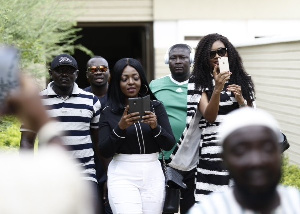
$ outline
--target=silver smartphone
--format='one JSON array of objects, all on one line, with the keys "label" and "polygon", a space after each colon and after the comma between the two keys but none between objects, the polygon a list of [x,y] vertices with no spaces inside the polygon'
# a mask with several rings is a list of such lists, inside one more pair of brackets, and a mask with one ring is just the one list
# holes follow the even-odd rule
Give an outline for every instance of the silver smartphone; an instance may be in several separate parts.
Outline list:
[{"label": "silver smartphone", "polygon": [[19,85],[19,52],[16,48],[9,46],[1,45],[0,48],[0,107],[1,109],[3,105],[7,96],[12,90],[17,88]]},{"label": "silver smartphone", "polygon": [[229,68],[229,66],[228,57],[221,57],[219,58],[218,58],[220,73],[230,71]]}]

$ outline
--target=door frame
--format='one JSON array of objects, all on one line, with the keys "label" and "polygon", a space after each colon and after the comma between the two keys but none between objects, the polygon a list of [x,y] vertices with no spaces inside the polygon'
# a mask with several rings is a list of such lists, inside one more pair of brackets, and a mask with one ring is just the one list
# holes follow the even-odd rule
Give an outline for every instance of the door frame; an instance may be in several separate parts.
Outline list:
[{"label": "door frame", "polygon": [[154,72],[155,74],[154,67],[155,69],[154,62],[154,45],[153,26],[153,22],[77,22],[77,27],[81,28],[88,27],[144,27],[145,29],[145,33],[144,38],[141,39],[144,40],[142,49],[143,53],[143,56],[142,56],[145,61],[145,65],[143,65],[146,75],[148,82],[149,82],[154,79]]}]

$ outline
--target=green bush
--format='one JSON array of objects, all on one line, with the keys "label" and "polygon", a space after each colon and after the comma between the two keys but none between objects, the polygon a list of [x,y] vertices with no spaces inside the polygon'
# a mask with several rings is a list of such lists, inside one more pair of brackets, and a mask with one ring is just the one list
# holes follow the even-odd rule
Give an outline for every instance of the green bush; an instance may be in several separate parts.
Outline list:
[{"label": "green bush", "polygon": [[283,185],[292,186],[296,187],[296,188],[300,189],[300,169],[298,166],[290,164],[287,156],[285,156],[283,157],[282,168],[282,173],[281,182]]},{"label": "green bush", "polygon": [[6,149],[19,148],[20,138],[21,133],[20,132],[20,123],[16,118],[11,116],[6,116],[8,117],[0,118],[0,145],[1,149]]}]

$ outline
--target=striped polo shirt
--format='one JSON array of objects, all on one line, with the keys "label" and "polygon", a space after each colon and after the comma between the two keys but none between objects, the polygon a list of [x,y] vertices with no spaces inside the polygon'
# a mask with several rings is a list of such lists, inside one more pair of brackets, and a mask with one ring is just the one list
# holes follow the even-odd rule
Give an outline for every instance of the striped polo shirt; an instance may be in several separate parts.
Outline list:
[{"label": "striped polo shirt", "polygon": [[83,170],[83,176],[85,180],[89,180],[97,182],[96,177],[93,146],[90,134],[90,129],[98,129],[99,125],[100,109],[101,105],[97,97],[93,94],[80,89],[75,82],[72,93],[69,97],[64,98],[58,95],[53,91],[52,86],[53,82],[50,82],[45,90],[41,91],[42,101],[50,116],[58,121],[57,126],[65,132],[62,138],[64,144],[68,147],[71,154],[79,163]]}]

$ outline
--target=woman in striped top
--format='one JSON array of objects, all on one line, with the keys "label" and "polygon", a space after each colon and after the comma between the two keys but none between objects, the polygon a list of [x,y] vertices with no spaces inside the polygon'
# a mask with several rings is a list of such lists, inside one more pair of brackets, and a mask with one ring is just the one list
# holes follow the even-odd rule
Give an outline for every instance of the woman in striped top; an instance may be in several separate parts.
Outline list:
[{"label": "woman in striped top", "polygon": [[[215,191],[221,191],[227,188],[230,180],[228,171],[223,166],[222,160],[220,156],[221,149],[217,139],[219,125],[223,120],[225,115],[234,110],[246,106],[254,106],[254,84],[249,76],[243,68],[242,61],[235,47],[230,43],[226,37],[218,34],[209,34],[200,40],[196,48],[194,72],[189,82],[194,82],[195,88],[194,92],[202,95],[197,105],[202,116],[199,122],[199,127],[202,132],[200,142],[200,147],[199,151],[200,155],[196,175],[196,190],[195,195],[196,201],[201,201],[203,196]],[[228,56],[229,66],[229,71],[220,72],[218,58]]]}]

